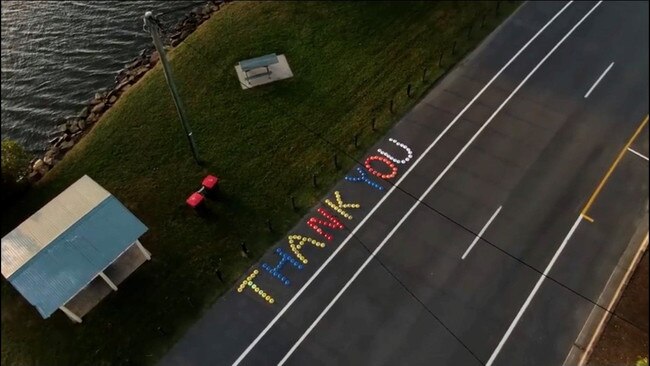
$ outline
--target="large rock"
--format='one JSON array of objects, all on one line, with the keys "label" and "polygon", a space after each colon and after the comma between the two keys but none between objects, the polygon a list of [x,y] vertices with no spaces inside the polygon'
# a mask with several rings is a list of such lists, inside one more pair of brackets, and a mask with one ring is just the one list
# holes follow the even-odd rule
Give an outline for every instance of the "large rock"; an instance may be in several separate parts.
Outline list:
[{"label": "large rock", "polygon": [[60,157],[61,153],[60,149],[57,147],[52,147],[45,153],[44,158],[44,162],[46,157],[47,158],[55,159]]},{"label": "large rock", "polygon": [[118,91],[116,87],[113,87],[108,93],[106,98],[108,99],[106,100],[110,100],[111,97],[117,95],[118,93]]},{"label": "large rock", "polygon": [[71,134],[75,133],[81,130],[85,127],[85,120],[81,118],[75,117],[74,118],[70,118],[67,123],[67,129],[66,131]]},{"label": "large rock", "polygon": [[42,175],[43,175],[49,171],[49,167],[42,159],[38,159],[34,164],[32,168],[33,168],[34,171],[36,171]]},{"label": "large rock", "polygon": [[70,119],[69,117],[66,123],[67,127],[67,131],[70,133],[74,133],[78,131],[79,130],[78,123],[79,118],[77,117],[71,117]]},{"label": "large rock", "polygon": [[115,82],[119,84],[123,82],[128,76],[128,71],[125,67],[125,69],[120,70],[118,74],[117,74],[115,78]]},{"label": "large rock", "polygon": [[70,123],[69,121],[68,131],[72,134],[73,134],[79,131],[79,128],[76,122],[75,121],[71,121]]},{"label": "large rock", "polygon": [[61,143],[59,147],[61,151],[66,151],[70,149],[74,146],[75,142],[72,140],[66,140]]},{"label": "large rock", "polygon": [[117,99],[118,98],[114,95],[112,95],[109,99],[109,103],[114,104]]},{"label": "large rock", "polygon": [[100,103],[106,100],[109,93],[109,91],[108,90],[104,91],[95,93],[95,95],[93,99],[92,99],[90,103],[91,105],[95,105]]},{"label": "large rock", "polygon": [[93,113],[92,112],[86,120],[87,125],[88,124],[92,124],[96,122],[99,118],[99,116],[97,114]]},{"label": "large rock", "polygon": [[147,72],[149,70],[149,66],[147,63],[136,70],[134,74],[137,76],[140,76]]},{"label": "large rock", "polygon": [[59,147],[62,142],[68,137],[67,133],[64,133],[64,134],[56,138],[56,140],[53,144],[52,146],[55,147]]},{"label": "large rock", "polygon": [[78,117],[84,119],[88,117],[89,113],[89,109],[86,105],[86,107],[84,107],[78,115]]},{"label": "large rock", "polygon": [[123,87],[124,89],[124,87],[130,83],[126,80],[123,81],[115,87],[114,91],[117,93],[119,93]]},{"label": "large rock", "polygon": [[141,57],[137,57],[134,59],[129,63],[125,65],[125,68],[128,69],[133,69],[141,65],[142,61],[142,59]]},{"label": "large rock", "polygon": [[49,166],[51,166],[50,167],[54,165],[54,161],[53,157],[49,156],[45,156],[43,159],[43,162]]},{"label": "large rock", "polygon": [[156,51],[154,51],[151,55],[149,59],[149,65],[152,67],[158,62],[159,58],[159,53]]},{"label": "large rock", "polygon": [[28,181],[31,183],[33,183],[39,180],[42,176],[43,175],[39,172],[35,170],[34,170],[30,172],[28,176]]},{"label": "large rock", "polygon": [[191,27],[191,28],[183,30],[180,35],[180,39],[183,40],[185,39],[193,32],[194,28],[195,27]]},{"label": "large rock", "polygon": [[57,147],[61,144],[60,143],[64,141],[67,135],[67,133],[63,135],[57,137],[52,145],[53,147]]},{"label": "large rock", "polygon": [[100,102],[100,103],[96,105],[92,108],[91,113],[96,114],[100,114],[105,109],[106,105],[104,102]]}]

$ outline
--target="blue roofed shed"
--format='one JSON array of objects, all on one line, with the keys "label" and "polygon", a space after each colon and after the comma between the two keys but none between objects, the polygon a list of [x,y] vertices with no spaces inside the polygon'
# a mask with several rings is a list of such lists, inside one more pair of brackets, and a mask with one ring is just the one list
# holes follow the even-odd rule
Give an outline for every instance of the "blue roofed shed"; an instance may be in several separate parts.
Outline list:
[{"label": "blue roofed shed", "polygon": [[59,308],[74,321],[81,322],[81,318],[104,297],[146,260],[150,258],[150,253],[139,243],[139,238],[147,231],[147,227],[107,191],[89,177],[85,175],[2,239],[2,274],[38,311],[46,319]]}]

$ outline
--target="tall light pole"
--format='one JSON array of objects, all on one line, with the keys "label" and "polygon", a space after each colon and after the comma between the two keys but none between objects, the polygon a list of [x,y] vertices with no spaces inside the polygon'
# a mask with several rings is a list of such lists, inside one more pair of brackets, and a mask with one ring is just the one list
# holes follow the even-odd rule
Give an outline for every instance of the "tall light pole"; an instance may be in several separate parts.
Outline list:
[{"label": "tall light pole", "polygon": [[197,164],[201,165],[202,161],[200,160],[194,137],[187,120],[186,112],[175,83],[170,65],[167,59],[162,41],[160,35],[160,23],[153,15],[151,11],[147,11],[143,17],[144,23],[144,29],[150,33],[153,40],[153,43],[159,55],[159,58],[162,64],[166,80],[174,101],[181,123],[189,141],[193,156]]}]

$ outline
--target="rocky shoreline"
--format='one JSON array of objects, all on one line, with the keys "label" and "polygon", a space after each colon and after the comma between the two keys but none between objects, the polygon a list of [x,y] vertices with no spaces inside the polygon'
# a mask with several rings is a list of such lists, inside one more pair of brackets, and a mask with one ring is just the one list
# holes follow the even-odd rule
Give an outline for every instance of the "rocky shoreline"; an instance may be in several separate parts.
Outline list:
[{"label": "rocky shoreline", "polygon": [[[141,51],[139,55],[130,61],[116,76],[114,85],[106,90],[95,93],[93,97],[77,116],[68,117],[62,120],[57,127],[58,136],[49,141],[50,145],[43,156],[33,158],[30,162],[28,178],[29,182],[33,183],[39,180],[71,150],[113,104],[134,84],[147,72],[157,64],[159,56],[153,45]],[[202,6],[198,5],[168,32],[169,36],[164,40],[167,46],[175,47],[191,34],[198,26],[208,19],[228,1],[222,0],[208,2]]]}]

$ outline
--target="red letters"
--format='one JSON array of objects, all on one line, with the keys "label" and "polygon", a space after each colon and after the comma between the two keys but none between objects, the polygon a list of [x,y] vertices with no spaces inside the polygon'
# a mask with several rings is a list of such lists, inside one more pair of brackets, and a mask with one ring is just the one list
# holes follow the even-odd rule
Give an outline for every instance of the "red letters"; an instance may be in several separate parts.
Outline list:
[{"label": "red letters", "polygon": [[326,221],[319,218],[313,217],[308,220],[307,225],[319,234],[326,238],[329,242],[334,237],[330,234],[325,232],[320,226],[326,227],[339,230],[344,228],[340,221],[326,210],[322,208],[320,208],[316,211],[328,220]]},{"label": "red letters", "polygon": [[[396,176],[398,169],[396,165],[388,159],[382,156],[373,155],[367,158],[365,162],[365,168],[372,174],[380,178],[385,179],[390,179]],[[384,174],[377,171],[371,166],[371,161],[378,161],[382,162],[388,166],[392,171],[388,174]]]}]

